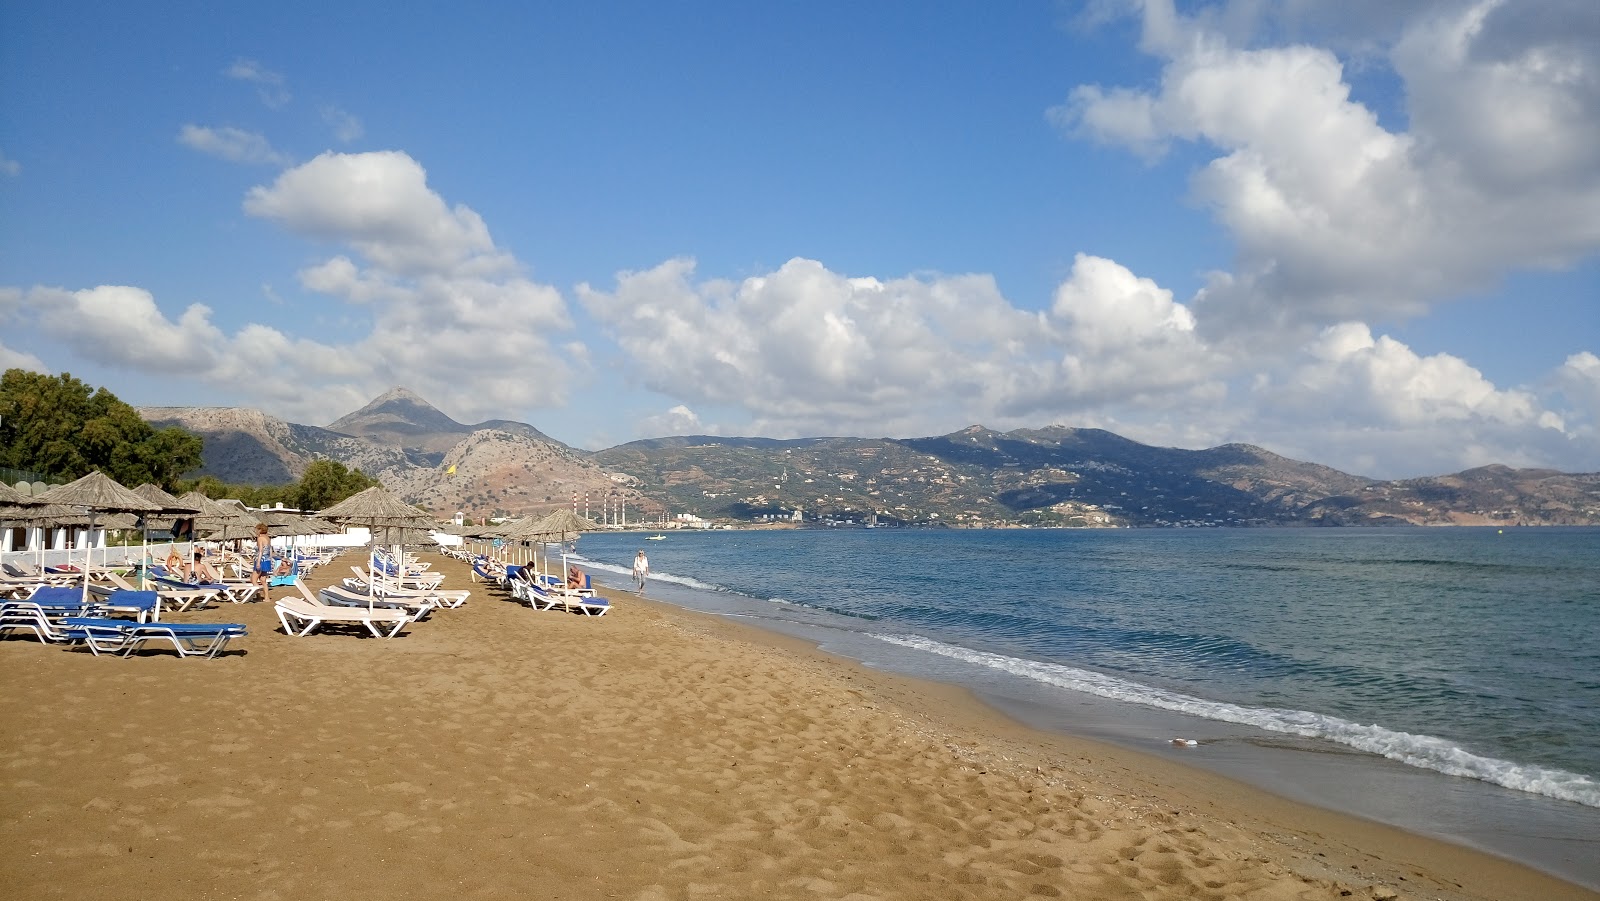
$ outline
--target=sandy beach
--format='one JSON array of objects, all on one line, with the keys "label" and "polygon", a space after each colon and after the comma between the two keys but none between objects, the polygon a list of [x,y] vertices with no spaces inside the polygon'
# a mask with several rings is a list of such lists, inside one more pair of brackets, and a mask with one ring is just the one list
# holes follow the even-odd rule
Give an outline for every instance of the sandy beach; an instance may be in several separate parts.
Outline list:
[{"label": "sandy beach", "polygon": [[[13,638],[0,643],[5,728],[0,734],[0,869],[8,898],[624,898],[986,899],[990,898],[1571,899],[1600,896],[1496,857],[1299,805],[1155,756],[1023,729],[957,690],[861,668],[790,639],[616,592],[612,614],[599,618],[529,610],[471,582],[464,564],[427,554],[450,587],[475,589],[464,608],[441,611],[392,642],[344,634],[285,637],[268,604],[223,605],[173,620],[245,622],[251,632],[219,660],[183,659],[157,649],[124,661]],[[334,564],[307,581],[319,587],[348,569]]]}]

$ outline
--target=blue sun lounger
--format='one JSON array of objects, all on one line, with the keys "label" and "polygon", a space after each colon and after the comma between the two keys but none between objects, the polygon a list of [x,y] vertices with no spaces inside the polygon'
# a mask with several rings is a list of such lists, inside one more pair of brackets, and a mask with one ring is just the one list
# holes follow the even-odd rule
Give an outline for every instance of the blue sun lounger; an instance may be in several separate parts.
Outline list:
[{"label": "blue sun lounger", "polygon": [[160,597],[157,591],[151,590],[114,589],[98,585],[89,585],[89,592],[95,598],[94,605],[99,611],[134,615],[138,622],[159,621],[161,612]]},{"label": "blue sun lounger", "polygon": [[23,600],[38,607],[48,616],[85,615],[93,609],[97,608],[99,601],[91,595],[90,599],[85,603],[83,588],[75,586],[53,586],[45,585],[39,587]]},{"label": "blue sun lounger", "polygon": [[138,623],[102,617],[68,617],[60,620],[60,627],[67,640],[82,640],[95,655],[113,654],[128,657],[149,641],[169,642],[180,657],[199,656],[210,658],[219,655],[232,638],[246,636],[246,630],[243,624],[211,623]]},{"label": "blue sun lounger", "polygon": [[611,606],[608,600],[599,597],[549,591],[535,583],[525,583],[526,598],[536,610],[548,610],[558,606],[567,611],[592,616],[600,616],[610,611]]}]

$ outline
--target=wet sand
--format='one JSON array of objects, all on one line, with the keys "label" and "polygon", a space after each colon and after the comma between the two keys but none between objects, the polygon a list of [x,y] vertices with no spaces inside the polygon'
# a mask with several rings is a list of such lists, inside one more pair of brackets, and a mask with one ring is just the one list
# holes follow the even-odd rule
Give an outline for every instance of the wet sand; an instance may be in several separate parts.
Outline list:
[{"label": "wet sand", "polygon": [[[214,607],[173,620],[245,622],[251,632],[219,660],[179,659],[159,649],[122,661],[16,638],[1,642],[0,875],[6,897],[353,898],[896,899],[953,898],[1570,899],[1600,896],[1495,857],[1290,802],[1162,758],[1025,729],[955,689],[865,669],[784,637],[618,593],[612,614],[599,618],[530,610],[470,582],[465,565],[430,556],[451,587],[475,589],[465,608],[441,611],[391,642],[350,634],[283,636],[268,604]],[[307,580],[315,587],[349,570],[341,561]]]}]

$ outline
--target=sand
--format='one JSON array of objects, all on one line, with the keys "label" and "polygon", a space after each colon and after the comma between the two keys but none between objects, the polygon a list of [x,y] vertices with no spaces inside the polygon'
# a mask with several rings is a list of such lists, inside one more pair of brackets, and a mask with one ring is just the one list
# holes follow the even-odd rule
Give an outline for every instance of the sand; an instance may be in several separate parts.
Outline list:
[{"label": "sand", "polygon": [[[1,642],[0,893],[9,898],[611,898],[634,899],[1343,898],[1542,899],[1595,898],[1596,894],[1499,859],[1281,800],[1161,758],[1023,729],[954,689],[864,669],[793,640],[619,593],[611,615],[593,618],[521,608],[479,585],[464,608],[440,612],[392,642],[349,634],[283,636],[268,604],[226,605],[173,619],[245,622],[251,633],[219,660],[181,659],[156,649],[133,659],[106,659],[18,638]],[[451,588],[471,586],[465,566],[433,556]],[[309,580],[316,586],[346,570],[335,564]]]}]

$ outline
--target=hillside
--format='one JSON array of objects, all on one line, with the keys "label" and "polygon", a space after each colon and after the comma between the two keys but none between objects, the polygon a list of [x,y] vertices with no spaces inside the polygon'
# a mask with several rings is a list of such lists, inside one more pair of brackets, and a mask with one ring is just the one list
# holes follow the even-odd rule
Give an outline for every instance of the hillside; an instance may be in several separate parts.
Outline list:
[{"label": "hillside", "polygon": [[470,425],[459,423],[408,389],[395,387],[359,409],[327,425],[329,431],[366,439],[380,445],[407,449],[421,455],[421,459],[432,464],[440,464],[445,454],[474,432],[494,430],[524,437],[539,442],[565,447],[528,424],[499,420]]},{"label": "hillside", "polygon": [[670,512],[744,521],[775,519],[848,524],[975,526],[1031,525],[1112,526],[1542,524],[1600,524],[1600,473],[1580,474],[1490,466],[1451,475],[1391,482],[1367,479],[1239,443],[1196,451],[1148,446],[1102,430],[1056,426],[999,433],[976,425],[944,436],[911,439],[847,438],[774,439],[685,436],[638,441],[590,454],[551,440],[531,425],[502,420],[462,425],[405,388],[396,388],[324,428],[287,423],[253,410],[225,408],[146,408],[140,412],[155,425],[179,425],[206,438],[203,472],[231,482],[266,484],[293,481],[314,458],[330,458],[373,475],[408,500],[445,515],[459,510],[470,516],[541,514],[574,503],[596,519],[625,502],[632,522]]},{"label": "hillside", "polygon": [[139,413],[154,425],[177,425],[205,438],[202,473],[230,483],[281,484],[296,480],[311,461],[324,457],[371,474],[406,500],[445,516],[460,511],[471,517],[543,514],[588,496],[592,515],[602,517],[608,494],[617,505],[625,501],[635,517],[644,509],[660,509],[627,484],[628,478],[603,471],[595,462],[523,423],[497,420],[472,426],[461,425],[408,390],[396,388],[325,428],[290,423],[254,410],[234,408],[142,408]]},{"label": "hillside", "polygon": [[1002,433],[975,426],[948,435],[916,439],[819,438],[785,441],[694,436],[634,442],[596,453],[598,463],[639,477],[641,490],[661,495],[672,509],[711,518],[786,518],[799,508],[807,520],[880,524],[1134,526],[1389,525],[1412,524],[1600,524],[1600,474],[1572,474],[1491,467],[1450,476],[1394,482],[1367,479],[1240,444],[1197,450],[1151,447],[1101,430],[1058,427]]}]

